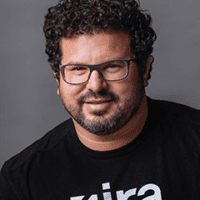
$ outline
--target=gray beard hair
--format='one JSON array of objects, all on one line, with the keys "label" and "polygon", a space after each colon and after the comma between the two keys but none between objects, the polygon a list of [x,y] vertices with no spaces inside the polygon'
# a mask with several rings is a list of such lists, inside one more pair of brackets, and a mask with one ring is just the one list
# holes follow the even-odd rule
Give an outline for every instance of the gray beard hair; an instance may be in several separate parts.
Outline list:
[{"label": "gray beard hair", "polygon": [[[123,104],[123,108],[119,106],[117,108],[113,115],[112,113],[108,119],[104,119],[104,112],[95,112],[93,113],[96,117],[97,118],[91,121],[87,120],[83,113],[81,108],[77,110],[70,105],[68,110],[65,106],[63,102],[63,104],[68,113],[72,116],[73,119],[85,129],[91,133],[97,135],[108,135],[112,134],[128,123],[128,122],[137,112],[142,102],[143,96],[144,98],[144,93],[141,93],[139,99],[142,101],[138,101],[137,105],[133,106],[132,102],[136,102],[136,99],[130,99],[126,100]],[[130,109],[132,109],[131,113]]]}]

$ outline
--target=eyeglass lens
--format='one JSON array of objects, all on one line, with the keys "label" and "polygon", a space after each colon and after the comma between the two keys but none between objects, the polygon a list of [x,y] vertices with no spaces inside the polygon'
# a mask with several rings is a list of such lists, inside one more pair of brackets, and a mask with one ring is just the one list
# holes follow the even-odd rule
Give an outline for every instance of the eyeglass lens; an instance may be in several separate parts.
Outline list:
[{"label": "eyeglass lens", "polygon": [[[115,60],[117,61],[113,61],[101,64],[98,70],[105,80],[112,81],[121,79],[127,75],[128,67],[126,61],[120,60]],[[63,72],[64,78],[66,82],[74,84],[78,84],[83,83],[87,81],[90,75],[90,72],[92,68],[86,65],[78,64],[72,64],[64,66]]]}]

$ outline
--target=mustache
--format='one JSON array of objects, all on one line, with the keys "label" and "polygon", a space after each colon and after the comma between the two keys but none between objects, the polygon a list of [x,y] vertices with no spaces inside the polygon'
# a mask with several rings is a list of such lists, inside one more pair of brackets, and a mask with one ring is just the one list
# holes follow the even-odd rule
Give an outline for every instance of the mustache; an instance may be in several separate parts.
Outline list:
[{"label": "mustache", "polygon": [[88,100],[92,98],[95,99],[108,99],[108,98],[110,99],[117,100],[117,95],[112,92],[108,92],[108,90],[104,89],[103,88],[100,92],[96,93],[92,91],[88,91],[86,94],[82,94],[79,99],[79,101],[80,103],[86,100]]}]

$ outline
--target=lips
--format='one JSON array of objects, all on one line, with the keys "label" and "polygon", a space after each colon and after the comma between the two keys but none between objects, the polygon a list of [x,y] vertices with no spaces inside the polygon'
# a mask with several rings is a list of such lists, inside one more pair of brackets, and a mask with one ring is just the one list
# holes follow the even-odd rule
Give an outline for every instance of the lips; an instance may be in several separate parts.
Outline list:
[{"label": "lips", "polygon": [[107,103],[113,100],[111,99],[107,100],[92,100],[84,101],[84,103],[89,104],[98,104]]}]

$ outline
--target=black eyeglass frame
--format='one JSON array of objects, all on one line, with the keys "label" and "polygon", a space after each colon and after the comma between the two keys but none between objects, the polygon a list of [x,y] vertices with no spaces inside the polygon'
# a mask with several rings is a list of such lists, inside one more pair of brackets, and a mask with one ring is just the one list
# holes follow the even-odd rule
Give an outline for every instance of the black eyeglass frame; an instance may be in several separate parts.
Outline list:
[{"label": "black eyeglass frame", "polygon": [[[125,79],[128,75],[129,73],[129,69],[130,61],[135,61],[136,59],[134,58],[132,58],[128,60],[124,59],[120,59],[107,61],[103,63],[95,65],[78,64],[69,64],[61,66],[60,70],[64,81],[69,84],[74,85],[79,85],[85,83],[89,80],[91,75],[94,70],[97,70],[99,73],[101,78],[105,80],[106,81],[117,81]],[[125,61],[127,66],[127,72],[125,76],[119,79],[115,80],[106,80],[103,76],[103,75],[100,71],[99,69],[102,64],[111,63],[109,62],[113,62],[115,61]],[[87,80],[81,83],[70,83],[65,80],[64,73],[64,67],[67,66],[74,66],[72,65],[80,66],[78,65],[82,66],[81,65],[87,66],[90,70],[90,74],[89,72],[88,78]]]}]

